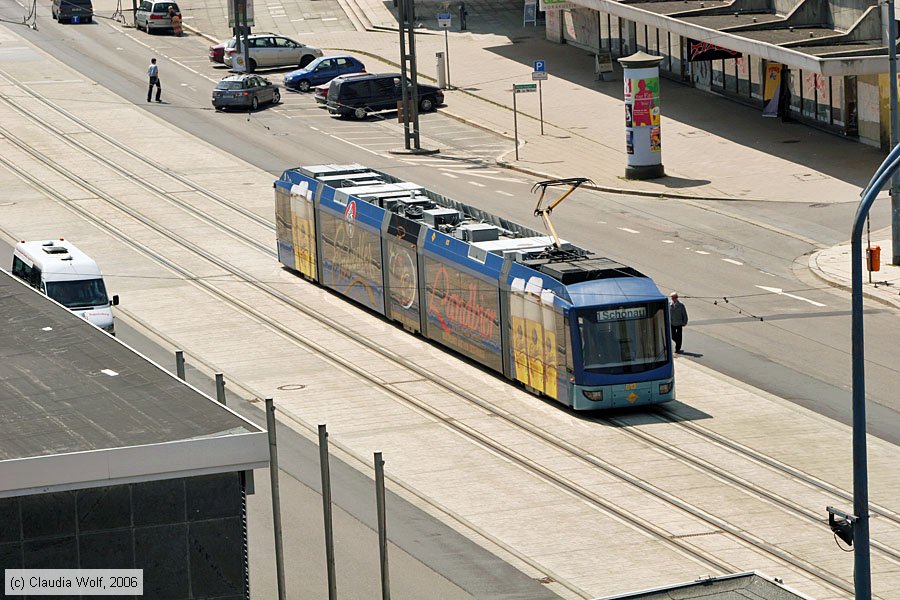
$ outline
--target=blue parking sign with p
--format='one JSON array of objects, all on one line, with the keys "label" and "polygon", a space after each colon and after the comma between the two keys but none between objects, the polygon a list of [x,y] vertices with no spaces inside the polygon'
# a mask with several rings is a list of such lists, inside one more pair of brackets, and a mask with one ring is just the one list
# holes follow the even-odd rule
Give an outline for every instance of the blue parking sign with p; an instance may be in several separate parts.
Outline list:
[{"label": "blue parking sign with p", "polygon": [[535,60],[534,63],[534,72],[545,72],[546,68],[545,61],[541,60]]}]

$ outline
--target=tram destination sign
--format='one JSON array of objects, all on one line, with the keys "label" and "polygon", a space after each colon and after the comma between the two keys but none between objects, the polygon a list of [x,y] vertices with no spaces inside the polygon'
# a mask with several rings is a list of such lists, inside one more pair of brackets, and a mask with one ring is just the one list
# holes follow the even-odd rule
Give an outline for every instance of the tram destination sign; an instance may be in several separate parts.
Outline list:
[{"label": "tram destination sign", "polygon": [[603,322],[626,320],[641,319],[647,317],[647,309],[644,305],[639,307],[634,307],[599,310],[597,312],[597,322]]}]

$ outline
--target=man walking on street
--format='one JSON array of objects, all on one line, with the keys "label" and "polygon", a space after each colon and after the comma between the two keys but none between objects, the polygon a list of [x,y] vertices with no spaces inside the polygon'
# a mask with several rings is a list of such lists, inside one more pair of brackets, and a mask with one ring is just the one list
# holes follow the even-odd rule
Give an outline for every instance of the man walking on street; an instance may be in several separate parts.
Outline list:
[{"label": "man walking on street", "polygon": [[671,301],[669,305],[671,333],[672,339],[676,346],[675,353],[681,353],[683,328],[688,322],[688,316],[685,305],[679,301],[677,291],[670,294]]},{"label": "man walking on street", "polygon": [[158,72],[159,74],[156,58],[152,58],[147,72],[149,79],[149,86],[147,96],[147,102],[150,102],[154,86],[156,86],[156,102],[161,102],[161,87]]}]

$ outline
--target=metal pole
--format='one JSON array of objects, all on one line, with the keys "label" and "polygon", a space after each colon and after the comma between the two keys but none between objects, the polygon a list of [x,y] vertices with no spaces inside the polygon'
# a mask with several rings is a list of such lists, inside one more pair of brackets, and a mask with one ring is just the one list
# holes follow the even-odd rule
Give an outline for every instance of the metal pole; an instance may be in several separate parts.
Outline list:
[{"label": "metal pole", "polygon": [[538,79],[539,103],[540,119],[541,131],[541,135],[544,135],[544,124],[543,120],[542,101],[542,81]]},{"label": "metal pole", "polygon": [[279,473],[277,453],[275,408],[273,398],[266,398],[265,401],[270,459],[269,469],[270,473],[274,532],[278,596],[278,600],[285,600],[286,595],[285,588],[282,532],[280,502]]},{"label": "metal pole", "polygon": [[517,119],[516,96],[515,86],[513,89],[513,100],[514,122],[514,135],[515,151],[515,155],[517,162],[519,159],[518,139],[517,128]]},{"label": "metal pole", "polygon": [[[235,38],[235,47],[236,53],[242,54],[242,49],[243,41],[241,36],[242,32],[242,19],[241,15],[242,7],[245,6],[245,0],[234,0],[234,22],[235,26],[233,30]],[[233,70],[236,64],[233,61]]]},{"label": "metal pole", "polygon": [[385,495],[384,476],[384,463],[381,452],[375,452],[374,457],[376,492],[376,501],[379,541],[382,591],[382,600],[390,600],[390,590],[388,560],[388,550],[386,528]]},{"label": "metal pole", "polygon": [[852,346],[852,407],[853,483],[854,513],[858,520],[854,523],[853,532],[855,596],[856,600],[871,600],[870,546],[869,529],[866,435],[865,373],[864,352],[862,279],[862,231],[864,222],[876,197],[900,167],[900,147],[895,146],[873,176],[864,192],[854,220],[851,235],[851,286],[852,322],[851,326]]},{"label": "metal pole", "polygon": [[216,393],[217,401],[224,406],[226,403],[225,388],[225,384],[224,377],[222,373],[216,373],[215,376]]},{"label": "metal pole", "polygon": [[336,600],[335,560],[334,555],[331,494],[328,447],[326,425],[320,424],[318,428],[320,466],[321,470],[324,524],[328,589],[328,600]]},{"label": "metal pole", "polygon": [[399,24],[401,63],[401,99],[403,110],[404,144],[407,150],[411,149],[411,143],[412,135],[410,129],[410,117],[408,109],[409,103],[409,92],[407,84],[407,60],[406,39],[407,5],[407,0],[399,0]]},{"label": "metal pole", "polygon": [[247,0],[240,0],[242,4],[241,21],[243,40],[243,49],[244,63],[245,67],[244,72],[248,73],[252,71],[250,62],[249,51],[249,32]]},{"label": "metal pole", "polygon": [[447,85],[447,89],[452,89],[450,82],[450,69],[449,52],[448,31],[449,30],[445,29],[445,61],[446,67]]},{"label": "metal pole", "polygon": [[[889,94],[891,123],[890,134],[890,144],[892,149],[897,146],[900,133],[900,126],[898,126],[898,89],[897,48],[896,44],[897,34],[894,0],[888,0],[888,33],[890,76]],[[895,173],[891,181],[890,193],[891,201],[892,258],[892,264],[900,266],[900,177]]]},{"label": "metal pole", "polygon": [[176,364],[176,373],[178,378],[185,381],[185,362],[184,355],[183,351],[178,350],[175,352]]},{"label": "metal pole", "polygon": [[873,268],[871,250],[872,249],[870,233],[870,217],[867,217],[866,222],[866,236],[867,240],[866,245],[866,252],[868,277],[868,281],[871,285],[872,281],[872,266]]}]

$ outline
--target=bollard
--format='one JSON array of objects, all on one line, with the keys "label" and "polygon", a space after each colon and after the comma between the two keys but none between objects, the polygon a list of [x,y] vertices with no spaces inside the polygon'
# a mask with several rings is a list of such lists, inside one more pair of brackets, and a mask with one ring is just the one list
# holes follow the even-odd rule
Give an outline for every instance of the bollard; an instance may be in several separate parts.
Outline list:
[{"label": "bollard", "polygon": [[175,352],[176,360],[176,373],[178,378],[184,381],[185,379],[185,362],[184,355],[183,351],[179,350]]},{"label": "bollard", "polygon": [[437,86],[442,89],[447,89],[445,54],[444,52],[436,52],[436,64],[437,82]]}]

